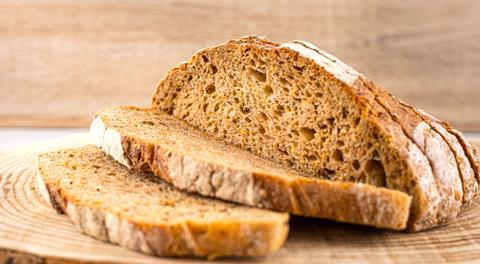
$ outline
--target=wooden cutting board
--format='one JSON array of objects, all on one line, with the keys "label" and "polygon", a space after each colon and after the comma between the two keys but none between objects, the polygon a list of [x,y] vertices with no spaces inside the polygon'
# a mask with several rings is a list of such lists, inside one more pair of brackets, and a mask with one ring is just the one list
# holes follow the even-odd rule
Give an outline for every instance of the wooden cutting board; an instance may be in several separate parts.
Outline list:
[{"label": "wooden cutting board", "polygon": [[[200,260],[186,259],[157,258],[130,251],[120,247],[95,240],[77,231],[66,216],[57,214],[47,203],[40,198],[33,181],[36,170],[35,162],[38,153],[56,148],[80,146],[90,142],[87,134],[77,135],[41,143],[0,156],[0,263],[47,263],[70,262],[147,263],[176,263],[203,262]],[[290,263],[316,263],[320,262],[351,263],[377,262],[381,263],[402,262],[429,263],[480,262],[480,200],[461,215],[457,221],[447,226],[416,234],[378,230],[371,228],[343,224],[317,219],[292,217],[290,235],[284,248],[278,252],[267,257],[250,259],[231,259],[217,260],[216,263],[243,262]]]}]

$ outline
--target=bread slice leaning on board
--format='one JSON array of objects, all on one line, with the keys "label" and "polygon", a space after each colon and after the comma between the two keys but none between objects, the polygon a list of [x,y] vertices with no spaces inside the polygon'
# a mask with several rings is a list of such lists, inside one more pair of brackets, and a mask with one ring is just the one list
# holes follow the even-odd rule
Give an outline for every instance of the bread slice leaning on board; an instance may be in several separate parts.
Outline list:
[{"label": "bread slice leaning on board", "polygon": [[259,37],[245,37],[199,51],[188,61],[169,71],[159,83],[152,100],[152,109],[172,115],[211,136],[313,177],[335,181],[357,182],[404,192],[412,197],[412,204],[407,228],[412,231],[425,230],[452,221],[478,194],[479,169],[478,156],[475,151],[462,135],[447,124],[395,98],[362,75],[333,56],[304,41],[294,41],[280,45]]},{"label": "bread slice leaning on board", "polygon": [[184,193],[157,178],[145,174],[132,172],[115,161],[93,145],[80,148],[56,151],[40,155],[38,162],[38,184],[46,199],[61,213],[65,213],[81,231],[100,240],[119,244],[129,249],[159,256],[190,256],[214,258],[224,256],[255,256],[264,255],[278,250],[285,242],[288,232],[288,214],[269,211],[235,204]]},{"label": "bread slice leaning on board", "polygon": [[183,190],[252,206],[289,212],[299,215],[320,217],[337,221],[401,230],[406,227],[412,198],[402,192],[360,183],[338,182],[316,178],[255,155],[250,152],[212,138],[171,115],[146,109],[124,106],[103,109],[97,113],[90,130],[94,143],[119,162],[132,170],[151,172],[162,179]]}]

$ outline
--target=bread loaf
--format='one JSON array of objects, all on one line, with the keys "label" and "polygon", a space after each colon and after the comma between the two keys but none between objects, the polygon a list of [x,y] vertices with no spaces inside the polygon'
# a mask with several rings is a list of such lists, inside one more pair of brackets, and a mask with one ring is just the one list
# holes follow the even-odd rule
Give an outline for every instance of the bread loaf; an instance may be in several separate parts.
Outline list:
[{"label": "bread loaf", "polygon": [[[171,70],[160,82],[152,97],[152,109],[169,114],[183,120],[211,136],[249,151],[255,154],[317,178],[344,181],[360,182],[402,191],[413,197],[409,229],[413,231],[424,230],[449,222],[459,214],[463,205],[469,204],[479,189],[471,180],[471,171],[478,171],[478,164],[473,163],[473,150],[465,143],[460,146],[413,107],[403,104],[362,75],[333,56],[306,42],[296,41],[280,45],[258,37],[246,37],[200,51],[188,61]],[[451,135],[457,138],[444,124],[438,123]]]}]

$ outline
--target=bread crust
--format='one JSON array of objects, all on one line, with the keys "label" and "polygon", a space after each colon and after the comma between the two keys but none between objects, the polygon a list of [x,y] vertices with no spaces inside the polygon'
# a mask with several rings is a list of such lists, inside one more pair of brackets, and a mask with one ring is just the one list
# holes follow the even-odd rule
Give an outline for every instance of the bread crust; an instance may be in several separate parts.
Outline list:
[{"label": "bread crust", "polygon": [[[248,170],[244,170],[240,167],[227,167],[212,160],[207,162],[199,158],[183,153],[170,150],[161,145],[157,145],[137,135],[129,135],[121,131],[117,131],[122,137],[122,144],[133,170],[149,171],[178,188],[191,192],[257,207],[289,212],[299,215],[319,217],[338,221],[398,230],[405,229],[408,221],[411,197],[404,193],[399,191],[363,184],[347,182],[336,182],[301,176],[282,177],[272,174],[267,174]],[[102,120],[105,126],[115,130],[115,124],[109,124],[108,109],[104,112],[100,111],[95,118]],[[127,111],[141,111],[143,110],[131,107],[122,107]]]},{"label": "bread crust", "polygon": [[[464,170],[463,181],[467,191],[464,191],[464,197],[465,205],[468,206],[478,195],[478,186],[480,183],[480,158],[475,148],[464,136],[461,132],[452,127],[449,123],[440,120],[432,115],[429,114],[420,109],[415,109],[420,115],[429,120],[434,127],[438,129],[439,133],[445,134],[445,136],[453,144],[453,148],[457,149],[457,152],[460,159],[459,164],[463,164]],[[471,171],[466,166],[467,161],[470,165]],[[399,101],[403,104],[409,106],[406,102]],[[469,194],[472,190],[476,190],[473,193]],[[472,171],[474,175],[470,175]]]},{"label": "bread crust", "polygon": [[200,221],[188,220],[171,222],[173,223],[153,224],[136,221],[106,210],[82,203],[77,197],[69,195],[68,189],[62,189],[58,182],[50,181],[49,175],[57,172],[50,169],[45,165],[49,162],[63,162],[61,161],[51,161],[48,153],[39,156],[38,165],[37,183],[46,200],[60,213],[66,214],[72,221],[76,227],[84,233],[100,240],[120,245],[132,250],[154,255],[178,257],[191,256],[211,259],[226,256],[259,256],[268,254],[278,250],[283,245],[288,233],[288,214],[278,214],[283,217],[280,221],[272,220],[249,221],[240,219],[235,220]]},{"label": "bread crust", "polygon": [[[463,193],[462,208],[469,208],[478,194],[478,183],[475,168],[475,164],[470,161],[467,155],[469,150],[467,146],[463,146],[457,136],[440,121],[431,115],[421,110],[418,110],[404,102],[398,100],[401,104],[412,109],[440,135],[449,146],[456,159],[463,189]],[[455,131],[459,134],[462,132]],[[461,138],[464,136],[458,136]]]},{"label": "bread crust", "polygon": [[423,152],[428,159],[432,167],[436,180],[436,184],[442,199],[437,216],[439,224],[444,224],[456,218],[460,211],[462,206],[463,190],[460,171],[454,155],[449,145],[440,134],[421,118],[411,108],[401,105],[399,101],[394,98],[388,93],[375,85],[364,77],[364,82],[385,106],[391,114],[402,126],[406,134]]}]

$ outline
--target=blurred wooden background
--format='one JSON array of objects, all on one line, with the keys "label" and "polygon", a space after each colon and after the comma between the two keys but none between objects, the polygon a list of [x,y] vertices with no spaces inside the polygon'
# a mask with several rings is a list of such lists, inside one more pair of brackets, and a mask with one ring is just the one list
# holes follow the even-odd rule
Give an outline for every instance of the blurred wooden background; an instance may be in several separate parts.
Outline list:
[{"label": "blurred wooden background", "polygon": [[119,104],[147,105],[151,94],[157,82],[167,70],[182,60],[186,60],[198,49],[248,34],[264,35],[275,41],[283,42],[294,39],[305,39],[332,53],[406,101],[452,123],[464,130],[480,130],[480,5],[480,0],[437,1],[394,0],[390,1],[374,0],[359,1],[353,0],[210,1],[206,0],[193,1],[101,0],[94,1],[40,0],[1,0],[0,7],[0,126],[78,127],[87,126],[93,113],[103,106]]}]

